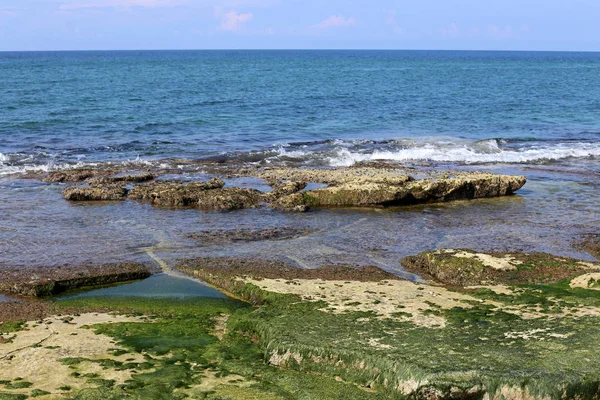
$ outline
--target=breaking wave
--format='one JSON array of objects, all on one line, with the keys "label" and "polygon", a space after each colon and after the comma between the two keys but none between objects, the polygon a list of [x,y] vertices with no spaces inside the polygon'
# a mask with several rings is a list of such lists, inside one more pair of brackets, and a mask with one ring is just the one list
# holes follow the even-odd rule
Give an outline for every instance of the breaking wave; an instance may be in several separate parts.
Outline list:
[{"label": "breaking wave", "polygon": [[[600,159],[600,142],[593,140],[574,140],[570,139],[545,141],[528,138],[506,140],[502,139],[472,140],[448,137],[431,137],[426,138],[375,140],[342,140],[336,139],[279,144],[263,150],[224,153],[216,155],[198,154],[194,159],[225,163],[247,163],[261,165],[349,166],[359,162],[382,160],[411,163],[427,162],[465,164],[547,164],[567,160],[574,162],[578,160]],[[161,160],[154,157],[150,160],[138,157],[134,159],[111,152],[111,159],[107,160],[103,157],[88,159],[82,148],[76,153],[50,153],[38,150],[30,153],[0,153],[0,176],[29,172],[39,172],[105,164],[120,164],[149,167],[160,164]]]},{"label": "breaking wave", "polygon": [[[384,141],[330,141],[326,144],[322,142],[282,145],[269,151],[262,152],[263,162],[268,164],[291,163],[317,164],[335,166],[349,166],[359,162],[379,160],[388,160],[402,162],[437,162],[466,164],[511,163],[517,164],[528,163],[547,163],[568,159],[583,159],[600,157],[600,142],[539,142],[526,140],[520,141],[508,141],[501,139],[494,139],[479,141],[472,141],[450,138],[437,138],[426,140],[407,139]],[[259,154],[252,154],[253,161],[259,161]]]}]

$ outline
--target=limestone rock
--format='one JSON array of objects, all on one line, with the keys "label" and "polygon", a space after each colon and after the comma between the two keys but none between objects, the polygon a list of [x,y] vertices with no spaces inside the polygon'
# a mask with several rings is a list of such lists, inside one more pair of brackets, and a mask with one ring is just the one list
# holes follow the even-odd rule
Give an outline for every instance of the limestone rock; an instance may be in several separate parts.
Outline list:
[{"label": "limestone rock", "polygon": [[129,198],[138,200],[147,201],[154,205],[166,207],[187,207],[197,205],[199,197],[204,191],[223,188],[224,182],[218,178],[214,178],[206,182],[194,182],[186,183],[179,181],[175,181],[153,182],[148,184],[135,186],[129,193]]},{"label": "limestone rock", "polygon": [[273,208],[285,210],[302,210],[315,207],[363,207],[403,205],[510,195],[523,186],[527,180],[522,176],[512,176],[487,173],[458,173],[450,177],[432,178],[416,180],[409,176],[371,168],[353,168],[328,170],[312,169],[281,170],[264,172],[270,178],[286,176],[291,179],[302,179],[328,183],[329,187],[306,191],[301,194],[296,193],[278,198],[272,204]]},{"label": "limestone rock", "polygon": [[123,200],[127,197],[128,190],[124,187],[120,185],[105,185],[101,186],[92,186],[88,187],[78,186],[74,186],[68,187],[62,191],[63,196],[66,200],[73,201],[112,201]]},{"label": "limestone rock", "polygon": [[272,197],[277,198],[288,195],[298,192],[302,190],[307,186],[306,182],[300,181],[282,181],[272,184],[273,190],[271,193]]},{"label": "limestone rock", "polygon": [[129,197],[133,199],[150,202],[153,206],[164,207],[196,207],[205,210],[212,210],[217,211],[250,208],[258,206],[262,200],[262,192],[253,189],[241,188],[223,188],[224,182],[218,178],[214,178],[206,182],[155,182],[148,184],[135,186],[130,192]]},{"label": "limestone rock", "polygon": [[149,181],[155,179],[156,175],[152,173],[148,172],[147,173],[137,174],[132,175],[95,177],[88,180],[88,182],[91,186],[104,185],[118,183],[136,183]]}]

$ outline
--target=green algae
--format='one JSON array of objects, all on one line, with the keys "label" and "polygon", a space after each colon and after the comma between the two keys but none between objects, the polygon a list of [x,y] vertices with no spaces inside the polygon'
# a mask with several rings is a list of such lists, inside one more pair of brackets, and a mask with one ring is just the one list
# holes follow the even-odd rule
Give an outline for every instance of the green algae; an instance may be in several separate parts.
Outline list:
[{"label": "green algae", "polygon": [[7,321],[9,322],[4,322],[0,323],[0,333],[10,333],[19,331],[26,328],[26,323],[23,321]]},{"label": "green algae", "polygon": [[[600,338],[600,314],[578,315],[578,309],[600,308],[600,291],[569,287],[569,279],[552,283],[512,285],[507,293],[499,293],[483,288],[460,291],[473,297],[462,306],[446,309],[434,307],[427,311],[443,318],[446,326],[435,328],[418,326],[406,319],[410,314],[400,310],[387,319],[368,311],[335,313],[324,311],[329,305],[323,301],[302,301],[299,296],[268,292],[252,284],[216,277],[228,283],[228,290],[255,305],[222,299],[188,299],[90,298],[60,302],[59,307],[86,310],[106,309],[147,317],[145,321],[97,325],[91,327],[95,332],[112,336],[123,349],[114,354],[126,356],[126,352],[145,354],[145,363],[104,360],[64,359],[63,363],[72,366],[89,387],[72,395],[74,399],[167,398],[321,399],[325,398],[356,399],[425,398],[434,391],[439,398],[481,398],[487,393],[492,395],[504,387],[515,388],[536,397],[592,399],[598,398],[600,353],[593,351]],[[104,368],[132,371],[132,378],[121,385],[81,370],[84,361],[96,362]],[[220,340],[215,331],[218,320],[226,315],[228,319]],[[217,383],[206,386],[212,375]],[[536,314],[527,320],[522,313]]]},{"label": "green algae", "polygon": [[[192,299],[176,300],[172,299],[106,298],[91,298],[60,302],[59,307],[96,310],[106,308],[126,313],[154,317],[145,322],[133,322],[95,325],[91,328],[97,333],[111,336],[128,352],[144,354],[147,361],[144,365],[130,363],[128,367],[135,371],[130,380],[119,386],[78,370],[80,379],[87,379],[87,384],[91,386],[71,396],[75,399],[109,399],[113,398],[154,399],[202,398],[211,399],[227,398],[250,399],[291,399],[295,398],[318,399],[381,399],[390,398],[381,393],[369,392],[351,383],[336,381],[335,377],[310,374],[299,371],[278,369],[265,363],[264,350],[257,342],[259,338],[254,332],[246,329],[248,322],[261,312],[262,308],[254,309],[246,303],[217,299]],[[261,303],[271,305],[267,313],[285,309],[286,304],[298,302],[296,297],[266,292],[249,285],[240,288],[248,297],[256,299],[259,293],[265,293]],[[61,361],[74,368],[82,368],[84,361],[102,364],[107,368],[122,369],[127,363],[72,358]],[[209,389],[202,388],[202,384],[207,378],[207,372],[219,378],[238,374],[244,382],[220,383]],[[224,315],[230,315],[227,333],[220,341],[214,334],[216,320]],[[312,304],[298,303],[296,309],[311,308]]]},{"label": "green algae", "polygon": [[[591,269],[600,270],[600,263],[583,263],[579,260],[542,253],[500,253],[496,252],[488,253],[478,253],[471,250],[448,250],[428,251],[402,259],[402,265],[408,270],[428,276],[444,284],[460,286],[500,284],[529,284],[552,283],[584,274]],[[487,257],[504,263],[504,267],[499,268],[488,265],[479,256]]]}]

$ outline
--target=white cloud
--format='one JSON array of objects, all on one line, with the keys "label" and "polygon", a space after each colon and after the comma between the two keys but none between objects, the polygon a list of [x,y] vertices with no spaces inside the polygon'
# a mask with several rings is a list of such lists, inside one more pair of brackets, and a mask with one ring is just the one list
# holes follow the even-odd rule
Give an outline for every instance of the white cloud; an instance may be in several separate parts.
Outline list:
[{"label": "white cloud", "polygon": [[459,27],[454,23],[451,23],[450,25],[441,29],[441,33],[442,37],[447,38],[456,38],[462,35]]},{"label": "white cloud", "polygon": [[221,21],[219,26],[220,30],[233,32],[241,30],[246,23],[253,19],[253,13],[239,13],[235,11],[224,12],[218,8],[217,8],[215,12],[217,16]]},{"label": "white cloud", "polygon": [[399,35],[403,35],[404,31],[402,27],[398,24],[397,15],[397,11],[395,10],[388,10],[387,14],[386,23],[386,24],[391,26],[394,32]]},{"label": "white cloud", "polygon": [[502,39],[511,38],[515,36],[515,32],[512,26],[508,25],[505,26],[489,25],[487,29],[487,34],[493,38]]},{"label": "white cloud", "polygon": [[122,8],[141,7],[152,8],[170,6],[175,6],[181,4],[182,0],[97,0],[93,1],[72,1],[64,3],[59,6],[60,10],[96,9],[99,8]]},{"label": "white cloud", "polygon": [[333,15],[314,26],[323,29],[349,27],[355,26],[357,24],[357,20],[352,17],[345,17],[342,15]]}]

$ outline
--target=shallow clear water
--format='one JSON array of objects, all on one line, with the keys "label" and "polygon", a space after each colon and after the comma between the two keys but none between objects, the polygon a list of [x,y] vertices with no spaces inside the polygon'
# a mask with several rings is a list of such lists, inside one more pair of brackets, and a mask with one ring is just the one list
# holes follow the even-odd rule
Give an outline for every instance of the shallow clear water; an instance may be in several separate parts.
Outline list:
[{"label": "shallow clear water", "polygon": [[[151,262],[149,251],[173,266],[177,259],[205,256],[246,256],[275,258],[306,267],[342,262],[378,266],[403,274],[400,258],[424,250],[448,247],[487,250],[543,251],[591,260],[590,256],[575,249],[572,242],[581,234],[598,232],[600,225],[600,53],[337,51],[272,51],[174,52],[0,53],[0,236],[0,263],[6,267],[70,265],[127,261]],[[44,183],[21,176],[24,169],[44,170],[107,162],[128,163],[134,168],[171,163],[173,158],[242,162],[251,165],[344,165],[381,158],[428,168],[472,169],[527,176],[528,183],[516,196],[385,210],[319,210],[304,214],[281,213],[267,209],[212,213],[195,210],[162,210],[131,201],[99,204],[75,204],[64,201],[60,193],[65,185]],[[308,228],[308,235],[288,240],[205,245],[189,238],[191,233],[213,229],[264,228],[273,227]],[[270,190],[266,183],[247,178],[229,180],[227,184]],[[206,179],[202,170],[159,179]]]},{"label": "shallow clear water", "polygon": [[[529,182],[515,196],[386,209],[353,209],[317,210],[306,213],[283,213],[265,208],[227,212],[205,212],[194,209],[180,210],[159,209],[133,201],[106,203],[69,203],[61,198],[62,184],[46,184],[30,180],[5,180],[0,183],[0,212],[9,217],[0,220],[0,257],[4,265],[17,268],[23,266],[57,267],[66,264],[101,263],[127,261],[152,262],[148,250],[172,266],[179,259],[212,256],[243,256],[279,259],[299,266],[310,267],[333,263],[375,265],[403,274],[400,258],[425,250],[441,248],[472,248],[478,250],[505,250],[540,251],[592,260],[590,256],[573,248],[573,241],[581,234],[597,232],[600,222],[597,199],[600,195],[600,175],[569,168],[525,167],[501,165],[484,168],[492,172],[526,174]],[[308,229],[309,233],[301,237],[284,240],[207,244],[191,239],[190,234],[213,229],[267,228],[286,227]]]},{"label": "shallow clear water", "polygon": [[158,274],[144,280],[130,283],[89,290],[82,290],[61,295],[56,298],[62,300],[92,297],[130,297],[171,298],[207,297],[216,298],[228,298],[220,292],[198,281],[162,274]]}]

